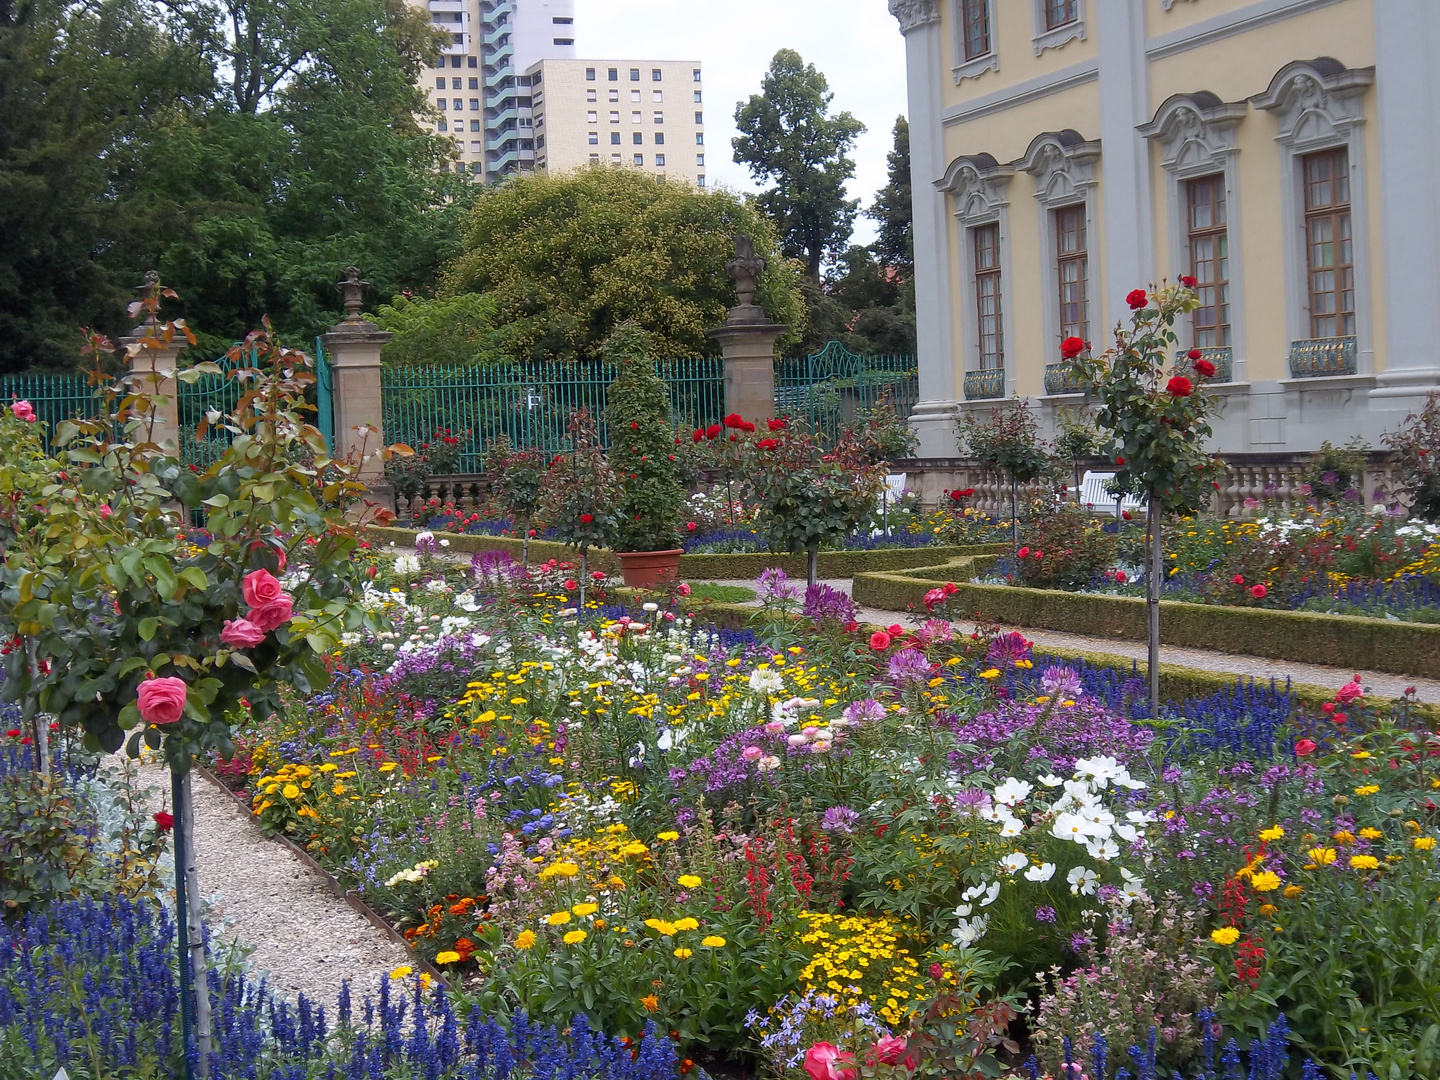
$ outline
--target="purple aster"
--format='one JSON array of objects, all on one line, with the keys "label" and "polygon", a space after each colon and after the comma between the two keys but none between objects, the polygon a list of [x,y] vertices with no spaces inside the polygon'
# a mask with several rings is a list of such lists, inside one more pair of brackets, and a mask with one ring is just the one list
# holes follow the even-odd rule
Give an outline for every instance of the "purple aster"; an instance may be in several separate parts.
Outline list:
[{"label": "purple aster", "polygon": [[1044,923],[1056,923],[1057,913],[1053,907],[1047,906],[1041,906],[1036,909],[1034,915],[1036,921]]},{"label": "purple aster", "polygon": [[828,831],[850,833],[859,820],[859,813],[845,806],[834,806],[827,809],[821,821],[821,829]]}]

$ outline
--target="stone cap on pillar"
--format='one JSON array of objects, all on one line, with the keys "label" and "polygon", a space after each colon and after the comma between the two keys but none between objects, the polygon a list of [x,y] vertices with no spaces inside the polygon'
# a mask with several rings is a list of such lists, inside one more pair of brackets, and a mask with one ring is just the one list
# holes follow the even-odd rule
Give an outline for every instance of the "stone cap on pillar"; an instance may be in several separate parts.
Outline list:
[{"label": "stone cap on pillar", "polygon": [[345,269],[343,278],[336,286],[341,293],[346,316],[321,337],[328,345],[332,340],[345,341],[363,341],[383,344],[392,338],[393,334],[364,319],[362,315],[364,290],[369,287],[369,283],[362,281],[359,268],[352,265]]},{"label": "stone cap on pillar", "polygon": [[761,306],[755,302],[756,281],[767,265],[766,260],[756,255],[752,237],[741,234],[733,237],[736,257],[725,264],[725,270],[735,283],[738,305],[730,309],[726,325],[737,324],[770,324]]}]

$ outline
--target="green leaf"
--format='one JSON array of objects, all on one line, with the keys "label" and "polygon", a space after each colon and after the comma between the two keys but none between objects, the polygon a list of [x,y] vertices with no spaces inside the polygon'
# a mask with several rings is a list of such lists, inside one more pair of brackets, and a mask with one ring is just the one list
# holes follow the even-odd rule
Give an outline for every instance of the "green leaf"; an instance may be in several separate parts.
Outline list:
[{"label": "green leaf", "polygon": [[203,500],[203,505],[212,509],[223,509],[229,505],[231,500],[229,496],[223,493],[219,493],[207,499]]},{"label": "green leaf", "polygon": [[192,566],[182,569],[179,573],[179,578],[194,588],[202,591],[208,589],[210,582],[204,570],[199,567]]},{"label": "green leaf", "polygon": [[159,623],[159,619],[155,617],[146,617],[139,620],[137,631],[141,639],[148,642],[153,639],[157,631]]},{"label": "green leaf", "polygon": [[197,508],[201,503],[201,494],[199,485],[196,475],[187,470],[181,470],[170,483],[171,489],[176,498],[187,508]]}]

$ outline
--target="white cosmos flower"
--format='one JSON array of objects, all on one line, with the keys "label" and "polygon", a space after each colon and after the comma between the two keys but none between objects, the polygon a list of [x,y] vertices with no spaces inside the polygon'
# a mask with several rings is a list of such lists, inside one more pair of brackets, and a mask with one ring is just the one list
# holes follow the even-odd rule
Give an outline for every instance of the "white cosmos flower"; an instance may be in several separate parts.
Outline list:
[{"label": "white cosmos flower", "polygon": [[1133,810],[1126,813],[1126,819],[1131,822],[1137,824],[1143,824],[1152,823],[1156,820],[1156,816],[1152,812]]},{"label": "white cosmos flower", "polygon": [[969,916],[973,909],[973,905],[966,903],[958,906],[954,911],[955,916],[959,919],[963,920]]},{"label": "white cosmos flower", "polygon": [[1089,823],[1092,835],[1099,836],[1109,836],[1115,821],[1114,814],[1100,804],[1092,804],[1082,809],[1077,811],[1077,815],[1082,817]]},{"label": "white cosmos flower", "polygon": [[1024,829],[1024,824],[1020,819],[1014,816],[1006,815],[1000,822],[1000,834],[1004,837],[1011,837],[1018,836]]},{"label": "white cosmos flower", "polygon": [[1012,874],[1026,866],[1029,862],[1028,856],[1020,852],[1012,852],[1002,859],[1000,865],[1005,872]]},{"label": "white cosmos flower", "polygon": [[996,787],[992,796],[995,803],[1013,807],[1024,800],[1034,789],[1030,783],[1011,777]]},{"label": "white cosmos flower", "polygon": [[681,744],[691,732],[689,726],[678,728],[666,728],[657,739],[657,748],[661,750],[669,750]]},{"label": "white cosmos flower", "polygon": [[1000,882],[997,880],[990,885],[980,900],[980,907],[988,906],[997,900],[1000,890]]},{"label": "white cosmos flower", "polygon": [[1050,880],[1055,874],[1057,868],[1055,863],[1046,862],[1030,866],[1025,872],[1025,878],[1033,882],[1044,882]]},{"label": "white cosmos flower", "polygon": [[1094,838],[1087,846],[1087,852],[1092,858],[1102,861],[1109,861],[1119,857],[1120,851],[1118,844],[1111,838]]},{"label": "white cosmos flower", "polygon": [[[984,894],[986,886],[983,882],[982,884],[970,887],[966,889],[962,892],[962,900],[967,901],[972,901]],[[957,911],[957,914],[968,914],[968,912],[961,913]]]},{"label": "white cosmos flower", "polygon": [[1086,843],[1091,835],[1089,822],[1083,817],[1077,814],[1069,813],[1061,813],[1056,818],[1052,825],[1051,833],[1057,838],[1064,840],[1069,840],[1082,844]]},{"label": "white cosmos flower", "polygon": [[1039,777],[1039,782],[1044,785],[1052,788],[1061,786],[1064,782],[1062,778],[1050,773]]},{"label": "white cosmos flower", "polygon": [[1093,895],[1098,887],[1098,877],[1092,869],[1076,866],[1067,875],[1067,880],[1070,884],[1072,895]]},{"label": "white cosmos flower", "polygon": [[1133,843],[1140,836],[1140,831],[1133,825],[1116,823],[1112,828],[1113,834],[1128,843]]},{"label": "white cosmos flower", "polygon": [[952,931],[952,940],[957,947],[966,948],[982,937],[988,926],[988,918],[984,916],[977,916],[972,919],[964,920]]},{"label": "white cosmos flower", "polygon": [[1127,773],[1115,757],[1105,755],[1099,755],[1095,757],[1080,759],[1075,762],[1075,774],[1077,778],[1088,778],[1094,782],[1094,786],[1103,789],[1108,785],[1109,781]]}]

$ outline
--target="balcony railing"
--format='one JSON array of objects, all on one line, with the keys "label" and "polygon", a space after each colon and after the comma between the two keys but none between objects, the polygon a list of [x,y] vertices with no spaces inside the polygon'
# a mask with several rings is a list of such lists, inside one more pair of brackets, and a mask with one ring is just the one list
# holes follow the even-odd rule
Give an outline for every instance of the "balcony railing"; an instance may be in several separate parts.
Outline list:
[{"label": "balcony railing", "polygon": [[1294,379],[1353,375],[1357,373],[1356,338],[1351,336],[1293,341],[1291,345],[1289,361],[1290,371]]},{"label": "balcony railing", "polygon": [[1076,376],[1068,363],[1061,362],[1046,365],[1044,371],[1044,387],[1047,395],[1053,395],[1083,393],[1085,388]]},{"label": "balcony railing", "polygon": [[1003,367],[967,371],[964,375],[964,393],[967,400],[1001,398],[1004,394],[1005,379]]},{"label": "balcony railing", "polygon": [[[1233,351],[1231,346],[1199,347],[1201,355],[1197,360],[1208,360],[1217,369],[1209,381],[1219,383],[1233,382]],[[1174,369],[1177,374],[1192,374],[1193,363],[1188,356],[1189,350],[1180,350],[1175,354],[1173,362]]]}]

